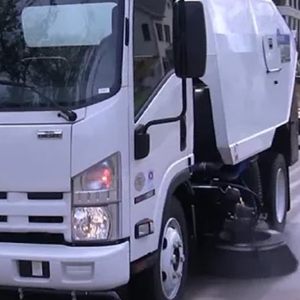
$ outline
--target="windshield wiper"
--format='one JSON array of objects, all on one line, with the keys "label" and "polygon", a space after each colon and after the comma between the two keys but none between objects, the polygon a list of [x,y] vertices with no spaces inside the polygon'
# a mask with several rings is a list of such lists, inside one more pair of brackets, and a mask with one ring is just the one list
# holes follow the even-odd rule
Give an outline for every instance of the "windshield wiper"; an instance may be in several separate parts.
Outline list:
[{"label": "windshield wiper", "polygon": [[73,111],[65,108],[59,105],[59,104],[49,97],[38,91],[35,87],[21,83],[11,81],[7,80],[0,80],[0,85],[4,85],[11,86],[27,88],[29,89],[44,99],[48,102],[52,104],[53,104],[53,106],[59,110],[59,112],[58,116],[63,118],[68,121],[73,122],[75,122],[77,119],[77,114]]}]

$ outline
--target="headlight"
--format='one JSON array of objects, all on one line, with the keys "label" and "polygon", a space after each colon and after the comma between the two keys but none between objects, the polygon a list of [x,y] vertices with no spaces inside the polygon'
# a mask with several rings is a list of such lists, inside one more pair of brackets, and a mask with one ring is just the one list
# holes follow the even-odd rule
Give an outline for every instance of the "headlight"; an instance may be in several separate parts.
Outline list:
[{"label": "headlight", "polygon": [[73,215],[73,235],[75,240],[99,240],[106,239],[109,237],[111,225],[111,222],[108,210],[106,208],[96,207],[87,207],[85,208],[75,208]]},{"label": "headlight", "polygon": [[73,232],[72,236],[74,241],[91,241],[114,239],[119,238],[119,204],[121,201],[121,194],[120,189],[121,185],[120,170],[121,161],[119,153],[117,153],[100,162],[78,175],[74,177],[72,182],[73,192],[72,228]]}]

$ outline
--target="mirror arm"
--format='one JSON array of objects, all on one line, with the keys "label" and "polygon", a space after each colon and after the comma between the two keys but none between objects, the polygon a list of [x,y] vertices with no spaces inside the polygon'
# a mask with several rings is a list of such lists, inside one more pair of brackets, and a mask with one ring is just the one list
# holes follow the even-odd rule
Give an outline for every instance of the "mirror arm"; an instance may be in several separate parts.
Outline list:
[{"label": "mirror arm", "polygon": [[165,124],[172,123],[180,121],[185,117],[187,110],[187,103],[186,84],[186,79],[182,79],[182,110],[180,114],[176,117],[164,118],[150,121],[144,125],[138,128],[138,132],[142,134],[146,134],[148,130],[151,126]]},{"label": "mirror arm", "polygon": [[[151,126],[177,122],[183,120],[186,114],[187,108],[187,80],[184,78],[182,78],[182,110],[180,114],[176,117],[166,118],[155,120],[150,121],[140,128],[141,132],[142,134],[146,134],[148,130]],[[186,33],[185,22],[186,22],[185,18],[186,10],[185,12],[184,0],[180,0],[180,4],[182,7],[180,11],[180,18],[181,22],[180,26],[182,30],[181,31],[181,41],[182,65],[182,69],[184,73],[186,66],[186,50],[184,42]]]}]

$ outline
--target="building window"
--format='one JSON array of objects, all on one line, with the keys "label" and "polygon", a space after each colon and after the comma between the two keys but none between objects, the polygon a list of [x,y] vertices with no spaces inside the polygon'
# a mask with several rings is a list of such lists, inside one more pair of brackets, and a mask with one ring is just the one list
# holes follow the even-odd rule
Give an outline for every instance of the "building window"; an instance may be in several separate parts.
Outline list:
[{"label": "building window", "polygon": [[148,24],[142,24],[142,30],[144,38],[144,41],[151,41],[151,36],[149,26]]},{"label": "building window", "polygon": [[158,23],[156,23],[156,28],[159,42],[160,41],[164,41],[163,32],[163,28],[162,24]]},{"label": "building window", "polygon": [[165,36],[166,42],[171,43],[171,35],[170,26],[168,25],[164,25]]}]

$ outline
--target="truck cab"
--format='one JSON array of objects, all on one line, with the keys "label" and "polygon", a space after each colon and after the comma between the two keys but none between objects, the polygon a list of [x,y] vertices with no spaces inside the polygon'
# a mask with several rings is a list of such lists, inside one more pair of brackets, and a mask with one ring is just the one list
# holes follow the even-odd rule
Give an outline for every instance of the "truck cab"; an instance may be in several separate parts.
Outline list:
[{"label": "truck cab", "polygon": [[[153,288],[149,300],[180,299],[183,292],[187,269],[189,236],[196,237],[198,229],[193,191],[211,186],[211,181],[224,168],[237,176],[250,165],[257,166],[261,154],[268,156],[267,163],[261,162],[265,171],[275,161],[282,170],[281,183],[284,190],[281,219],[274,219],[277,211],[268,207],[270,225],[282,231],[289,205],[287,167],[298,160],[297,138],[292,135],[291,111],[296,60],[296,53],[289,29],[271,1],[239,1],[228,0],[222,5],[219,1],[123,0],[42,0],[38,1],[15,0],[1,2],[0,7],[0,207],[0,285],[23,292],[29,289],[47,289],[76,294],[113,290],[132,282],[137,296],[138,287],[147,284]],[[265,190],[275,182],[267,180],[271,176],[267,170],[264,175]],[[253,10],[261,27],[255,28],[251,14]],[[230,19],[224,11],[229,6],[235,15]],[[268,150],[279,154],[270,160]],[[274,112],[266,117],[262,108]],[[211,210],[204,204],[204,210],[210,217]],[[270,201],[276,203],[271,194]]]}]

